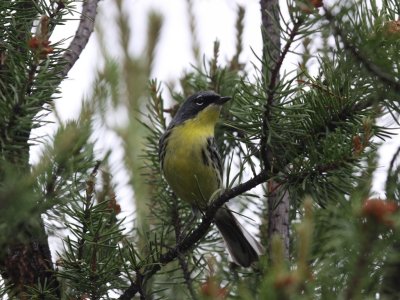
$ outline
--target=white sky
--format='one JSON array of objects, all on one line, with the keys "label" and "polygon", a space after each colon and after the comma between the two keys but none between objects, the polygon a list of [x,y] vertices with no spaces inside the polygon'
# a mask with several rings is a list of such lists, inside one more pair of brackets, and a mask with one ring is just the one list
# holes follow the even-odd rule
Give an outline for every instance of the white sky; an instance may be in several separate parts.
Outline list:
[{"label": "white sky", "polygon": [[[146,23],[148,12],[153,9],[161,14],[164,18],[164,24],[156,58],[153,76],[164,82],[178,78],[184,69],[189,69],[194,60],[191,54],[190,43],[190,34],[188,30],[187,5],[185,0],[171,0],[167,1],[151,0],[125,0],[124,6],[129,13],[132,33],[132,43],[131,47],[132,53],[138,53],[142,50],[146,37]],[[260,17],[259,2],[255,0],[201,0],[194,3],[197,24],[196,29],[202,52],[208,57],[212,55],[213,43],[217,38],[221,43],[221,58],[231,57],[235,50],[235,34],[234,27],[237,8],[238,3],[246,8],[244,39],[244,49],[242,59],[246,61],[255,61],[251,48],[258,54],[261,50]],[[62,99],[56,101],[57,109],[63,119],[74,118],[78,115],[81,100],[83,95],[87,94],[90,90],[96,63],[100,58],[95,33],[78,61],[69,74],[69,79],[64,81],[61,86],[63,95]],[[100,0],[98,21],[102,27],[113,26],[113,20],[115,11],[114,0]],[[51,40],[57,40],[67,36],[72,36],[75,32],[78,21],[73,21],[68,26],[64,26],[53,34]],[[113,52],[113,39],[117,42],[118,36],[111,30],[107,36],[110,46],[109,51]],[[118,55],[118,49],[115,49],[115,54]]]}]

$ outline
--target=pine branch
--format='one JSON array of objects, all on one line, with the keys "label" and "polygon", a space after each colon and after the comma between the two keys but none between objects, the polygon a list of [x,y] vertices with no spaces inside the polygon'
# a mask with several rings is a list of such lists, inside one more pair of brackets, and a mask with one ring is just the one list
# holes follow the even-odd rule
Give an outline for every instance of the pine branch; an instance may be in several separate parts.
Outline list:
[{"label": "pine branch", "polygon": [[92,33],[94,29],[95,21],[97,13],[97,6],[100,0],[84,0],[82,7],[81,19],[77,30],[75,35],[68,48],[64,54],[63,58],[65,62],[65,66],[60,73],[60,78],[63,79],[68,73],[74,65],[79,58],[80,55],[86,46]]},{"label": "pine branch", "polygon": [[370,228],[366,225],[370,224],[364,224],[364,233],[362,242],[358,255],[357,259],[353,268],[352,267],[353,272],[352,276],[348,280],[347,288],[345,291],[344,299],[347,300],[358,299],[360,291],[362,287],[362,281],[366,272],[370,258],[375,239],[376,239],[375,233],[376,228]]},{"label": "pine branch", "polygon": [[[194,293],[193,282],[191,276],[191,272],[189,271],[188,262],[184,255],[180,252],[178,256],[178,261],[182,271],[184,280],[188,289],[189,292],[192,299],[195,300],[197,299],[197,296],[195,292]],[[177,199],[174,199],[174,204],[172,208],[171,221],[172,219],[173,223],[175,234],[176,243],[178,244],[182,239],[182,221],[180,217],[178,206]]]},{"label": "pine branch", "polygon": [[176,244],[176,246],[160,256],[157,262],[150,265],[142,274],[137,271],[137,278],[131,285],[118,299],[125,300],[131,299],[137,293],[138,293],[142,284],[141,280],[146,280],[150,278],[159,271],[161,267],[177,259],[180,254],[184,253],[194,247],[204,236],[207,233],[217,211],[220,208],[231,199],[248,191],[266,181],[268,177],[268,172],[265,170],[246,182],[224,192],[213,202],[210,205],[204,213],[201,223],[187,236],[181,241]]},{"label": "pine branch", "polygon": [[400,93],[400,82],[395,80],[391,75],[385,72],[372,62],[354,45],[346,38],[345,34],[339,26],[338,26],[336,21],[330,10],[323,5],[323,9],[325,13],[325,18],[327,19],[334,30],[335,34],[341,38],[343,44],[345,49],[349,51],[357,61],[361,63],[365,68],[368,71],[373,75],[377,77],[381,82],[393,88],[396,93]]},{"label": "pine branch", "polygon": [[192,0],[186,0],[187,4],[187,12],[189,23],[190,36],[191,42],[190,40],[192,53],[198,65],[202,64],[201,63],[201,59],[200,46],[198,40],[198,36],[196,30],[196,17],[194,13],[195,9],[194,8],[194,1]]},{"label": "pine branch", "polygon": [[85,222],[82,225],[81,234],[82,238],[78,240],[78,251],[77,255],[79,261],[83,259],[83,251],[86,241],[84,237],[86,232],[88,231],[87,226],[90,222],[93,197],[95,181],[95,178],[97,174],[97,172],[100,166],[100,161],[98,161],[90,175],[88,180],[87,181],[86,193],[86,197],[84,205],[83,217]]},{"label": "pine branch", "polygon": [[396,167],[396,162],[400,155],[400,147],[398,147],[391,160],[389,166],[387,173],[385,188],[387,198],[390,199],[390,198],[395,199],[395,192],[398,188],[397,182],[398,180],[398,173],[399,175],[398,164]]},{"label": "pine branch", "polygon": [[[384,299],[392,300],[396,300],[400,294],[400,276],[399,278],[400,270],[400,263],[398,257],[390,259],[386,262],[384,269],[384,275],[382,279],[381,292],[383,300]],[[392,246],[392,253],[400,253],[400,246],[398,241],[395,241]]]},{"label": "pine branch", "polygon": [[243,6],[239,6],[238,9],[236,22],[235,26],[236,32],[236,46],[235,53],[231,60],[229,68],[231,69],[229,70],[239,70],[242,68],[239,61],[239,58],[243,50],[243,36],[244,24],[245,10]]}]

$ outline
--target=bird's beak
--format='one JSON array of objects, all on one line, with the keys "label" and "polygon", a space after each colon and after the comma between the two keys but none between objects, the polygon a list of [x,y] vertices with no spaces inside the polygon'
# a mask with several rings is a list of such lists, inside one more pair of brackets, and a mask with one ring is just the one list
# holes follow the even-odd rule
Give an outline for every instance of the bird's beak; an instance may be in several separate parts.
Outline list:
[{"label": "bird's beak", "polygon": [[220,97],[217,101],[216,99],[215,104],[222,105],[231,99],[231,97],[227,96],[225,97]]}]

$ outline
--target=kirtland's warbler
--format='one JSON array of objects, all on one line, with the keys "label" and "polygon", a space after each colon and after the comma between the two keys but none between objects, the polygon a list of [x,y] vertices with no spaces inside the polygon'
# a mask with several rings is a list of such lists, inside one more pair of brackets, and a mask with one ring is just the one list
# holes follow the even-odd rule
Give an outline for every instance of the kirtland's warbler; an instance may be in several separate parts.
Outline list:
[{"label": "kirtland's warbler", "polygon": [[[160,140],[159,147],[159,153],[161,165],[164,175],[171,188],[180,199],[187,202],[196,210],[205,210],[210,200],[218,194],[223,188],[222,178],[224,173],[219,153],[214,138],[214,129],[219,117],[222,105],[232,98],[223,97],[211,91],[202,91],[191,96],[182,104]],[[215,223],[223,238],[234,263],[246,267],[250,266],[252,262],[256,261],[263,248],[254,238],[236,219],[232,213],[227,207],[223,206],[216,212]]]}]

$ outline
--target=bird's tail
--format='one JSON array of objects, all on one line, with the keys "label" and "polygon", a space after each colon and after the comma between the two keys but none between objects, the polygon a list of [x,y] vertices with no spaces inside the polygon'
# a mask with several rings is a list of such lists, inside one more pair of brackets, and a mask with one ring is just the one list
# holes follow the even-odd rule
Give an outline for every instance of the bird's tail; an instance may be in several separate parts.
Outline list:
[{"label": "bird's tail", "polygon": [[230,210],[226,207],[223,207],[217,211],[215,218],[215,223],[223,238],[234,263],[235,263],[243,267],[249,267],[253,262],[258,260],[259,255],[263,252],[263,248],[259,242],[239,223]]}]

